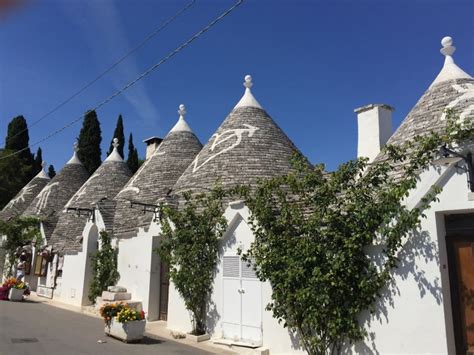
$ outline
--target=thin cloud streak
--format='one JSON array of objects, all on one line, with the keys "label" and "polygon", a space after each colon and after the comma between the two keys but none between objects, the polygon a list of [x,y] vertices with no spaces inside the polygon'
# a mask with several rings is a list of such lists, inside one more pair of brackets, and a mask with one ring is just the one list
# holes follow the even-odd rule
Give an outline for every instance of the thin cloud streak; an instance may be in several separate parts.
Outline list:
[{"label": "thin cloud streak", "polygon": [[[69,1],[64,7],[65,12],[71,19],[81,30],[93,55],[101,70],[107,66],[128,51],[131,47],[126,35],[122,29],[123,28],[120,14],[113,0],[102,0],[100,1],[83,2],[72,5]],[[160,117],[154,103],[147,91],[145,82],[140,82],[130,89],[121,94],[134,108],[144,125],[151,128],[157,129],[159,125]],[[140,72],[135,59],[131,56],[123,62],[106,77],[113,85],[115,89],[120,89],[129,81],[138,76]]]}]

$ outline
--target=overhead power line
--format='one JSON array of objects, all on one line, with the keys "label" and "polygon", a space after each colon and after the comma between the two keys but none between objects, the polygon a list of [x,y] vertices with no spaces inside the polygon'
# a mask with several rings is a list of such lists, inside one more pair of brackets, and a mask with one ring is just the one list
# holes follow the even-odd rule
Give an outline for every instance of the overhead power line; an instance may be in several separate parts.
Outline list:
[{"label": "overhead power line", "polygon": [[[162,31],[170,24],[174,21],[195,4],[196,0],[192,0],[171,17],[166,20],[165,22],[152,32],[141,42],[121,57],[107,68],[91,81],[82,87],[66,99],[60,103],[52,109],[30,124],[29,127],[30,128],[34,126],[58,110],[65,105],[78,96],[123,62],[123,61],[136,52]],[[11,137],[7,137],[5,144],[9,140],[14,138],[28,130],[28,128],[25,128]]]},{"label": "overhead power line", "polygon": [[[97,110],[121,94],[142,79],[158,68],[185,48],[209,30],[243,3],[244,0],[238,0],[234,5],[229,8],[203,28],[193,35],[187,40],[170,52],[158,62],[150,67],[120,89],[88,111]],[[72,121],[41,139],[32,144],[10,154],[0,158],[2,160],[18,154],[51,138],[81,120],[84,116],[81,116]]]}]

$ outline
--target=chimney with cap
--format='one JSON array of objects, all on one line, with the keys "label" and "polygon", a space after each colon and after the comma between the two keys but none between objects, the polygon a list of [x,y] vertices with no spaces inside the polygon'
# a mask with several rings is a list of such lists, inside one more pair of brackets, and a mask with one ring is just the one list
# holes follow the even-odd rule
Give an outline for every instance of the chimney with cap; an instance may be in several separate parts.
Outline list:
[{"label": "chimney with cap", "polygon": [[143,141],[146,145],[146,158],[144,159],[148,160],[151,157],[162,141],[164,139],[154,136],[151,137],[144,140]]},{"label": "chimney with cap", "polygon": [[373,161],[392,134],[392,112],[394,108],[385,104],[370,104],[356,109],[353,111],[357,113],[358,125],[358,157],[365,157],[369,158],[369,162]]}]

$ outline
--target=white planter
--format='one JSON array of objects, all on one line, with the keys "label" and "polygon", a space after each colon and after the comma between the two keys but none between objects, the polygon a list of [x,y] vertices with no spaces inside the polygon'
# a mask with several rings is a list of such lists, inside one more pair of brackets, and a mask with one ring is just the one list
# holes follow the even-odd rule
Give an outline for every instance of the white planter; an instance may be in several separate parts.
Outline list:
[{"label": "white planter", "polygon": [[23,289],[21,289],[11,288],[9,292],[9,300],[12,301],[22,301],[23,299],[23,294],[25,290]]},{"label": "white planter", "polygon": [[205,341],[210,339],[210,335],[206,333],[207,334],[199,335],[188,334],[190,333],[186,334],[186,338],[195,342],[200,342]]},{"label": "white planter", "polygon": [[114,317],[111,321],[110,326],[105,326],[105,333],[108,335],[126,342],[133,342],[141,340],[143,336],[145,330],[146,320],[135,321],[131,321],[126,323],[121,323],[116,321]]}]

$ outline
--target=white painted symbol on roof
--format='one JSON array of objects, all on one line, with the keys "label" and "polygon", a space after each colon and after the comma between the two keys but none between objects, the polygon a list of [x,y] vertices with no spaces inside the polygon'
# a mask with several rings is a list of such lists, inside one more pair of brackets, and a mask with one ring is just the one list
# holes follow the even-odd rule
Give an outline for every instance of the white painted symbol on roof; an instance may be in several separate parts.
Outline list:
[{"label": "white painted symbol on roof", "polygon": [[205,160],[202,164],[198,165],[199,161],[200,154],[196,157],[193,163],[193,174],[197,171],[203,166],[218,156],[227,152],[239,146],[242,141],[243,134],[246,132],[248,135],[248,137],[252,137],[259,128],[248,124],[242,124],[248,128],[243,128],[227,130],[219,134],[215,134],[210,138],[214,137],[214,140],[209,150],[212,152],[220,145],[225,142],[235,137],[237,138],[235,142],[231,145],[212,155]]},{"label": "white painted symbol on roof", "polygon": [[[450,109],[454,108],[461,102],[472,100],[474,100],[474,84],[469,83],[458,85],[456,84],[451,86],[459,93],[462,94],[448,104],[445,109]],[[460,113],[460,121],[463,122],[466,117],[471,113],[474,112],[474,104],[472,104],[469,106]],[[440,120],[446,120],[446,112],[444,112]]]},{"label": "white painted symbol on roof", "polygon": [[39,198],[38,202],[36,204],[36,213],[39,214],[42,208],[46,207],[46,206],[53,187],[59,184],[59,182],[55,182],[46,187],[42,190],[38,196]]},{"label": "white painted symbol on roof", "polygon": [[6,208],[11,208],[15,204],[18,202],[25,202],[25,199],[26,195],[30,194],[32,189],[37,186],[35,185],[29,185],[31,186],[26,186],[20,191],[20,195],[17,197],[11,200],[5,207]]},{"label": "white painted symbol on roof", "polygon": [[140,174],[143,169],[148,165],[151,160],[152,157],[156,155],[159,156],[163,155],[167,152],[163,151],[160,151],[159,148],[152,154],[152,156],[143,163],[130,181],[125,188],[120,191],[119,196],[124,193],[128,191],[132,191],[136,193],[137,195],[140,191],[141,190],[137,187],[133,186]]},{"label": "white painted symbol on roof", "polygon": [[100,174],[95,174],[91,176],[71,198],[66,205],[65,208],[70,207],[71,204],[73,200],[77,200],[76,201],[86,193],[86,191],[85,191],[88,186],[90,186],[90,182],[100,176],[98,175]]}]

